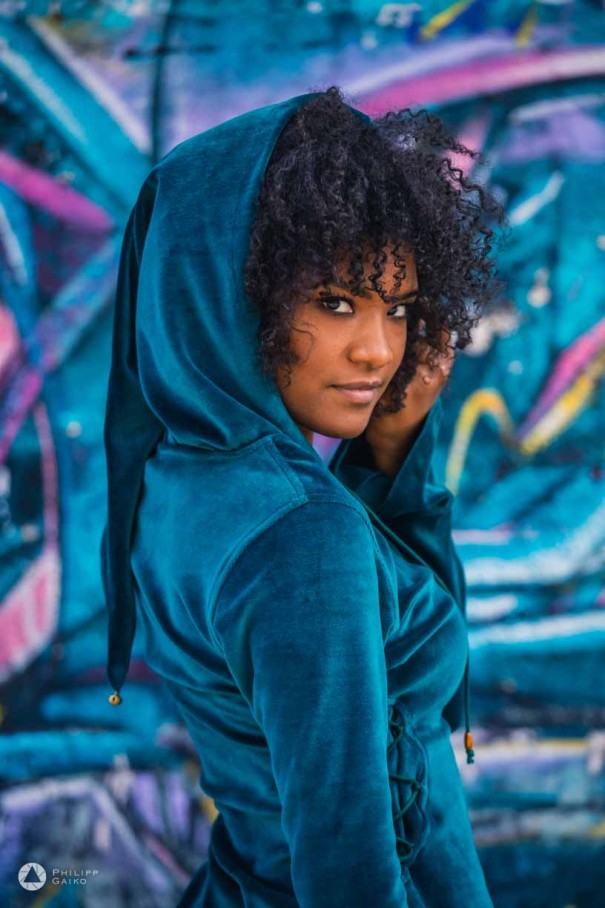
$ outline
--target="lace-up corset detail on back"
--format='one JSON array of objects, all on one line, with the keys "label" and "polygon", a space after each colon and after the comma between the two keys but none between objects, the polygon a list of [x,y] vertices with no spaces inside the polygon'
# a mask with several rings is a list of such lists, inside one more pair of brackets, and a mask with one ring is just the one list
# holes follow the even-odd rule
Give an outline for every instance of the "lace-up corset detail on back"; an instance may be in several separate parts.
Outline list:
[{"label": "lace-up corset detail on back", "polygon": [[428,798],[428,767],[424,748],[412,730],[409,715],[400,702],[396,701],[389,705],[389,741],[387,749],[389,776],[393,806],[393,820],[396,837],[397,852],[402,868],[410,865],[425,842],[428,832],[427,802]]}]

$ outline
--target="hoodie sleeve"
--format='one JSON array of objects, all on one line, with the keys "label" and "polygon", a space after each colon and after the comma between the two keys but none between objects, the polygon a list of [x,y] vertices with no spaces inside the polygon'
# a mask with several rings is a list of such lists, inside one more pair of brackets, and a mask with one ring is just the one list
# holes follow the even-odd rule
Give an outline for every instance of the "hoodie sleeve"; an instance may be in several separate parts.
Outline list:
[{"label": "hoodie sleeve", "polygon": [[363,435],[341,443],[330,463],[330,469],[345,486],[355,492],[378,516],[387,526],[416,552],[444,582],[464,613],[465,607],[466,586],[463,568],[452,539],[451,518],[453,495],[444,485],[438,482],[433,463],[433,456],[443,415],[443,402],[439,397],[425,418],[422,428],[395,476],[390,477],[375,467],[370,448]]},{"label": "hoodie sleeve", "polygon": [[231,671],[265,736],[282,809],[282,824],[290,850],[293,887],[300,908],[333,908],[371,905],[375,908],[406,908],[407,902],[397,851],[387,761],[387,680],[373,535],[358,510],[340,502],[307,502],[281,516],[243,549],[224,582],[216,601],[214,627]]}]

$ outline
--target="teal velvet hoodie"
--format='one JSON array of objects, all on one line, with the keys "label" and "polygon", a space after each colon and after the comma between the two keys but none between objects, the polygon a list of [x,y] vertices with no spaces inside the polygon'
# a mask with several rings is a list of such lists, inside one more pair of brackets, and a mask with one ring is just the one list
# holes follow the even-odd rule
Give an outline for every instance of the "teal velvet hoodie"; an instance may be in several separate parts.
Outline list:
[{"label": "teal velvet hoodie", "polygon": [[125,681],[136,623],[147,660],[172,692],[200,756],[202,786],[218,807],[207,858],[180,899],[179,907],[314,908],[489,908],[492,904],[475,848],[450,733],[461,722],[468,677],[464,575],[451,538],[451,495],[436,479],[431,461],[442,412],[441,400],[433,406],[407,458],[393,479],[375,470],[364,437],[342,441],[328,466],[293,422],[272,380],[262,375],[256,357],[258,317],[245,297],[243,274],[261,179],[281,129],[312,93],[249,112],[182,143],[157,165],[144,183],[126,229],[118,283],[105,427],[108,480],[108,520],[102,537],[101,566],[109,619],[108,674],[116,702]]}]

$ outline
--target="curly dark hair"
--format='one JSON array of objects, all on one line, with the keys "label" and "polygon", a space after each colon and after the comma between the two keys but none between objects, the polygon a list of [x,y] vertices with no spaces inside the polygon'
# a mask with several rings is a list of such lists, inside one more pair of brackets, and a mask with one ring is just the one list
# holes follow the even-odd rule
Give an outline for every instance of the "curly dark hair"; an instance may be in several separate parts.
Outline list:
[{"label": "curly dark hair", "polygon": [[420,293],[408,323],[408,340],[403,360],[391,383],[391,407],[379,403],[375,410],[395,412],[405,405],[405,390],[418,365],[419,337],[427,344],[429,362],[434,361],[442,343],[441,330],[457,333],[456,346],[462,350],[471,341],[471,332],[485,306],[500,289],[491,253],[494,220],[501,221],[500,205],[478,184],[470,182],[445,154],[449,151],[476,158],[479,154],[465,147],[449,134],[441,119],[424,110],[400,110],[366,121],[350,108],[336,85],[308,101],[286,124],[272,153],[261,184],[244,277],[247,296],[260,313],[259,356],[262,372],[274,374],[278,366],[286,367],[287,375],[297,360],[287,341],[296,307],[309,298],[312,288],[336,279],[337,262],[347,261],[353,295],[364,289],[364,257],[371,254],[374,271],[367,279],[380,296],[386,245],[394,247],[397,286],[405,276],[404,252],[414,250]]}]

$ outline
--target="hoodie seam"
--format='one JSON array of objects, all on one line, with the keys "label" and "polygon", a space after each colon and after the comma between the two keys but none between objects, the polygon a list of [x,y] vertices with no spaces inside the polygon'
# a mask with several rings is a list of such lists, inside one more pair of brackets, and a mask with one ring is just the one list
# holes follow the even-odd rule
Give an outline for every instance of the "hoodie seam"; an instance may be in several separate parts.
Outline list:
[{"label": "hoodie seam", "polygon": [[342,505],[359,516],[369,531],[372,548],[376,558],[376,544],[373,537],[371,524],[364,513],[356,506],[334,496],[315,496],[311,498],[307,497],[303,500],[297,500],[294,504],[290,502],[274,513],[262,523],[253,529],[236,550],[232,553],[220,572],[215,585],[215,590],[210,595],[211,605],[209,611],[209,628],[216,646],[224,656],[224,648],[218,632],[215,626],[216,614],[222,591],[230,575],[237,563],[248,547],[281,520],[296,510],[309,504],[333,504]]},{"label": "hoodie seam", "polygon": [[287,463],[281,455],[275,443],[274,437],[270,436],[268,440],[267,449],[268,452],[292,488],[296,496],[297,503],[301,503],[307,499],[307,495],[304,486],[294,471],[287,469]]}]

